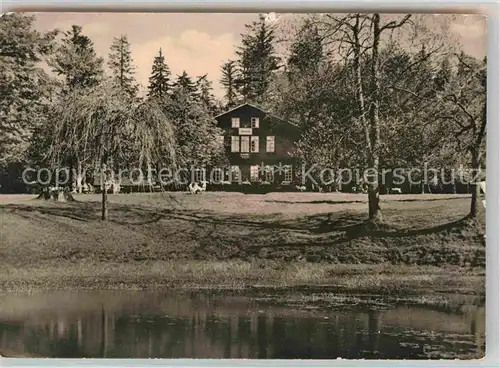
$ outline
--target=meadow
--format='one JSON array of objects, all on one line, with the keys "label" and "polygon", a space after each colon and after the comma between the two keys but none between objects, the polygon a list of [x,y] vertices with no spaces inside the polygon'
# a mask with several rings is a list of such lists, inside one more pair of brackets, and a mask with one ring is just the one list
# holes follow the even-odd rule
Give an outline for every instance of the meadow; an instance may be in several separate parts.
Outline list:
[{"label": "meadow", "polygon": [[367,209],[366,196],[361,194],[329,193],[271,193],[264,195],[209,192],[197,195],[178,193],[166,193],[109,195],[109,221],[100,221],[100,197],[96,195],[77,195],[75,202],[57,202],[38,200],[33,195],[0,196],[1,239],[0,256],[0,290],[15,292],[49,289],[144,289],[161,287],[183,289],[280,290],[284,289],[325,291],[348,294],[381,295],[432,303],[441,301],[443,293],[484,297],[485,264],[484,219],[472,220],[465,218],[471,199],[466,195],[382,195],[383,226],[371,227],[365,223]]}]

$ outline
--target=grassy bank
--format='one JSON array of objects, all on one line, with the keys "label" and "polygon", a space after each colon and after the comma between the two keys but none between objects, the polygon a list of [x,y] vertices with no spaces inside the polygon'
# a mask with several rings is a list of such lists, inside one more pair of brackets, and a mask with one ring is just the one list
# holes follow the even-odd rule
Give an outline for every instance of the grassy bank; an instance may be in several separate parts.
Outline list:
[{"label": "grassy bank", "polygon": [[110,195],[109,222],[99,221],[100,208],[97,196],[78,196],[75,203],[56,203],[37,200],[24,196],[3,198],[1,207],[0,290],[15,291],[40,289],[83,288],[103,289],[110,288],[137,289],[153,287],[242,289],[249,288],[300,289],[378,294],[395,297],[405,295],[430,295],[439,292],[484,295],[484,222],[465,220],[470,198],[462,196],[382,196],[385,225],[379,228],[368,228],[364,221],[366,214],[366,196],[351,194],[315,194],[274,193],[266,195],[246,195],[234,193],[206,193],[194,196],[183,193],[163,194]]},{"label": "grassy bank", "polygon": [[263,261],[181,261],[147,261],[123,264],[79,262],[75,263],[41,264],[28,268],[6,267],[0,274],[0,288],[5,292],[36,292],[44,290],[73,290],[77,289],[118,290],[156,290],[164,288],[184,291],[193,290],[240,292],[279,305],[321,308],[352,307],[384,307],[400,304],[427,306],[449,310],[459,310],[464,305],[480,305],[484,303],[485,278],[484,269],[479,268],[391,265],[343,265]]}]

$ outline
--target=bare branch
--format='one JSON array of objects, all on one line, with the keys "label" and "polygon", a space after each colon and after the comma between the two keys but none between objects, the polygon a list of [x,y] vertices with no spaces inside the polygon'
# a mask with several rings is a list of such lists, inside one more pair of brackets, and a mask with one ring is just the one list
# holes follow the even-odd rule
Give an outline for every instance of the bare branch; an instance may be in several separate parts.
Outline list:
[{"label": "bare branch", "polygon": [[402,27],[404,24],[408,22],[411,17],[411,14],[408,14],[399,22],[392,21],[388,23],[380,28],[380,32],[384,31],[386,29],[393,29]]},{"label": "bare branch", "polygon": [[457,106],[468,116],[470,120],[474,121],[474,117],[467,109],[463,104],[459,102],[458,97],[454,94],[449,94],[445,97],[451,98],[451,99],[455,104]]}]

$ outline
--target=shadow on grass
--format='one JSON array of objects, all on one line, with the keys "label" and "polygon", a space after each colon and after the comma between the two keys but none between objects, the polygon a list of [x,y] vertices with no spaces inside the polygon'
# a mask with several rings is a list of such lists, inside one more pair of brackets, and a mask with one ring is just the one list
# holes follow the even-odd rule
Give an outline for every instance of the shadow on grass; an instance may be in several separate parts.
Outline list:
[{"label": "shadow on grass", "polygon": [[367,201],[357,200],[341,200],[337,201],[331,200],[325,200],[303,201],[295,201],[275,200],[266,200],[264,201],[268,203],[289,204],[349,204],[358,203],[362,204],[367,203]]},{"label": "shadow on grass", "polygon": [[[357,203],[364,204],[368,203],[368,199],[364,200],[323,200],[301,201],[273,200],[264,200],[268,203],[289,204],[350,204]],[[403,198],[399,199],[396,195],[390,197],[395,198],[389,201],[400,202],[431,202],[440,201],[463,200],[467,196],[459,197],[431,198]],[[380,202],[388,202],[386,198],[382,198]]]},{"label": "shadow on grass", "polygon": [[[396,199],[398,198],[393,199],[393,201],[400,202],[426,202],[447,201],[451,201],[462,200],[465,198],[470,198],[470,194],[458,197],[446,197],[442,198],[438,197],[434,198],[421,198],[423,199],[417,198],[406,198]],[[386,202],[383,197],[381,202]]]},{"label": "shadow on grass", "polygon": [[[484,241],[480,228],[470,220],[459,215],[448,217],[445,223],[437,224],[429,210],[391,209],[384,212],[386,223],[373,223],[366,221],[366,210],[351,210],[312,214],[307,216],[284,216],[254,213],[238,214],[181,208],[169,207],[160,208],[149,205],[109,203],[109,219],[106,223],[100,220],[101,203],[95,202],[40,203],[35,205],[17,204],[0,205],[0,218],[12,214],[33,222],[41,234],[45,228],[63,239],[73,239],[60,233],[75,234],[83,230],[88,233],[95,231],[92,241],[110,245],[88,251],[88,242],[81,243],[81,249],[77,247],[75,258],[92,256],[104,261],[115,260],[132,261],[178,259],[217,260],[240,259],[250,260],[259,259],[299,260],[304,259],[311,262],[327,261],[336,263],[427,262],[422,264],[437,264],[444,261],[459,265],[460,256],[455,257],[455,253],[466,253],[462,258],[473,264],[483,264],[482,255],[477,252],[477,244]],[[446,260],[442,254],[425,256],[433,252],[440,252],[440,246],[450,245],[455,249]],[[64,245],[55,256],[51,253],[50,257],[70,259],[74,255]],[[12,216],[7,222],[15,223],[21,218]],[[137,243],[131,233],[137,233],[141,243]],[[114,242],[118,242],[123,246],[119,249],[115,249]],[[417,222],[421,228],[412,228]],[[469,244],[473,247],[460,247]]]},{"label": "shadow on grass", "polygon": [[[366,215],[364,211],[348,211],[316,214],[289,219],[267,220],[258,215],[240,215],[224,214],[207,211],[198,211],[172,208],[164,209],[109,203],[109,222],[124,226],[141,226],[171,220],[184,221],[210,228],[206,236],[213,236],[219,226],[219,233],[232,226],[250,228],[260,231],[262,236],[275,230],[311,234],[323,234],[329,236],[323,240],[332,245],[353,240],[364,237],[379,238],[410,237],[457,230],[470,225],[468,219],[464,217],[442,224],[421,228],[401,228],[405,225],[403,217],[402,223],[373,223],[366,220]],[[8,204],[0,206],[0,210],[13,212],[28,218],[34,218],[28,213],[38,213],[50,216],[67,218],[85,222],[100,221],[101,204],[97,202],[68,202],[37,206],[21,204]],[[292,245],[287,242],[286,246]]]}]

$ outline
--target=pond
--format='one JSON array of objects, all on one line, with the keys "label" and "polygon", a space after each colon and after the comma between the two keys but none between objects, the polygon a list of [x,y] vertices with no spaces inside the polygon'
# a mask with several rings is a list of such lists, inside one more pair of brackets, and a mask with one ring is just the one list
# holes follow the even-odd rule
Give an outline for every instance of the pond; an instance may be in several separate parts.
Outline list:
[{"label": "pond", "polygon": [[285,307],[262,302],[253,297],[204,293],[136,292],[84,292],[80,291],[24,295],[0,295],[0,354],[14,353],[18,355],[63,358],[219,358],[290,359],[379,358],[383,359],[476,358],[484,355],[484,307],[471,307],[456,314],[422,308],[401,306],[384,310],[360,309],[317,310],[300,307]]}]

